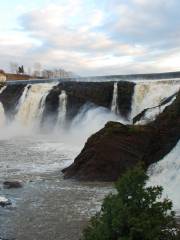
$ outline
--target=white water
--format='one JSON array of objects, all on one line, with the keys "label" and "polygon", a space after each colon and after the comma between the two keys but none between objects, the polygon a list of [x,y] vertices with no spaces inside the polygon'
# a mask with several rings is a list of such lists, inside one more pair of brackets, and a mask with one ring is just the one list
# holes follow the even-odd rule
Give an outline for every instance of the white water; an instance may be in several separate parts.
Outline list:
[{"label": "white water", "polygon": [[111,107],[111,111],[115,114],[119,114],[118,99],[118,83],[116,82],[115,81],[113,91],[113,95]]},{"label": "white water", "polygon": [[0,127],[4,127],[5,123],[6,123],[6,119],[4,109],[2,104],[0,101]]},{"label": "white water", "polygon": [[57,128],[64,127],[65,121],[66,121],[67,105],[67,95],[65,91],[63,89],[61,93],[59,96],[59,102],[58,115],[57,122],[56,126],[57,124]]},{"label": "white water", "polygon": [[[6,118],[4,108],[2,103],[0,101],[0,128],[5,126],[6,120]],[[2,87],[0,90],[0,94],[4,93],[3,92],[3,90],[4,92],[7,87],[8,86],[6,86]]]},{"label": "white water", "polygon": [[80,142],[78,143],[83,146],[83,145],[89,136],[101,129],[108,121],[120,121],[120,118],[115,114],[111,112],[107,109],[103,107],[98,107],[91,104],[85,104],[81,109],[77,115],[72,122],[71,126],[68,133],[70,137],[70,141],[74,141],[74,143]]},{"label": "white water", "polygon": [[136,116],[140,113],[145,109],[155,107],[159,105],[160,105],[161,101],[170,96],[176,93],[180,88],[180,81],[178,82],[174,82],[168,81],[170,82],[165,81],[167,82],[150,82],[144,83],[146,82],[136,83],[132,103],[131,119]]},{"label": "white water", "polygon": [[9,202],[9,201],[6,197],[2,196],[0,196],[0,204],[4,203],[5,204]]},{"label": "white water", "polygon": [[27,89],[25,88],[23,95],[23,97],[26,95],[26,98],[21,103],[21,105],[19,105],[19,109],[15,117],[15,119],[16,123],[23,126],[32,128],[33,127],[38,127],[39,123],[40,123],[43,112],[44,111],[45,103],[46,98],[49,92],[52,88],[55,85],[53,84],[35,84],[33,85],[32,85],[27,95],[26,94]]},{"label": "white water", "polygon": [[[105,191],[101,184],[99,188],[93,187],[92,182],[88,186],[83,183],[79,183],[63,179],[61,169],[71,164],[74,159],[82,148],[87,138],[105,125],[108,120],[122,121],[116,111],[111,112],[112,108],[110,110],[105,108],[92,105],[85,104],[74,119],[69,127],[66,131],[62,132],[57,129],[52,134],[44,135],[37,134],[38,131],[31,131],[33,126],[39,126],[44,111],[46,98],[53,85],[51,84],[35,84],[25,93],[26,88],[21,98],[14,124],[0,129],[0,177],[1,183],[5,179],[16,179],[24,181],[24,187],[16,191],[10,190],[4,191],[2,195],[14,201],[16,206],[12,211],[6,210],[0,214],[1,232],[3,239],[9,239],[16,238],[20,240],[25,239],[44,239],[44,235],[49,239],[79,239],[79,235],[73,231],[76,230],[80,231],[82,223],[86,221],[91,212],[94,214],[96,210],[94,206],[100,206],[102,202],[98,199],[103,199],[105,194],[109,193],[110,188]],[[168,165],[162,164],[163,171],[158,176],[159,181],[165,188],[165,192],[175,201],[180,202],[178,196],[178,189],[179,173],[178,164],[173,168],[170,160]],[[59,97],[59,110],[58,119],[59,125],[63,127],[65,121],[67,108],[67,98],[66,93],[62,91]],[[117,106],[117,89],[115,85],[112,104]],[[167,168],[169,168],[172,176],[168,176],[168,172]],[[157,182],[155,172],[152,178]],[[175,165],[180,159],[174,158]],[[24,136],[24,130],[28,132],[28,136]],[[174,190],[171,193],[171,186]],[[97,203],[92,206],[92,202]],[[176,154],[177,158],[180,155]],[[169,182],[173,183],[170,186]]]},{"label": "white water", "polygon": [[135,123],[139,125],[147,124],[149,122],[154,121],[159,114],[163,112],[166,107],[170,105],[175,101],[176,97],[176,96],[172,98],[171,101],[170,101],[167,103],[161,106],[156,107],[151,109],[148,109],[145,114],[141,119],[140,121],[139,121]]},{"label": "white water", "polygon": [[7,87],[8,86],[3,86],[0,90],[0,94],[2,94],[2,93]]},{"label": "white water", "polygon": [[170,198],[173,202],[174,206],[175,209],[179,211],[180,209],[180,158],[180,141],[179,141],[173,150],[160,161],[158,163],[154,164],[149,168],[149,172],[150,178],[148,184],[154,186],[158,185],[163,186],[164,190],[164,192],[163,196],[166,197]]},{"label": "white water", "polygon": [[22,94],[20,98],[16,107],[17,112],[21,106],[24,102],[28,94],[28,92],[31,86],[29,83],[28,85],[26,85]]}]

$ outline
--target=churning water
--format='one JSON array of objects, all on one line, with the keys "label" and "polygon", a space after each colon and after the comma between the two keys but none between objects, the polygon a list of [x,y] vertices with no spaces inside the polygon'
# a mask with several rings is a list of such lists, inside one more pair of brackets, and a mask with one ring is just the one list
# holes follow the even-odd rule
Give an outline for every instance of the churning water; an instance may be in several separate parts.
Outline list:
[{"label": "churning water", "polygon": [[[112,184],[98,183],[80,183],[69,180],[64,180],[61,171],[63,168],[71,164],[82,148],[87,138],[93,133],[100,129],[109,120],[117,120],[117,116],[110,111],[104,108],[86,104],[82,108],[74,119],[69,129],[63,130],[63,126],[66,119],[67,96],[65,91],[62,91],[59,97],[59,105],[57,122],[54,131],[50,134],[38,134],[38,127],[40,124],[45,105],[45,101],[50,89],[55,85],[47,84],[36,84],[38,85],[26,86],[17,106],[17,113],[14,120],[8,126],[2,121],[2,126],[0,130],[0,186],[6,180],[15,180],[22,181],[24,188],[11,190],[4,189],[0,187],[0,196],[5,197],[12,202],[12,206],[4,208],[0,208],[0,237],[10,239],[14,238],[20,240],[42,240],[46,239],[51,240],[71,240],[79,239],[81,233],[89,218],[99,209],[104,196],[110,192],[112,188]],[[0,105],[1,121],[5,116],[3,105]]]},{"label": "churning water", "polygon": [[158,185],[163,186],[164,190],[164,192],[163,197],[167,197],[173,200],[174,208],[176,210],[180,213],[180,193],[179,189],[180,177],[180,141],[179,141],[172,151],[167,155],[160,161],[159,162],[154,164],[149,168],[149,172],[150,178],[148,184],[149,185]]},{"label": "churning water", "polygon": [[5,140],[1,140],[0,145],[0,182],[7,180],[12,180],[16,179],[23,182],[23,188],[11,190],[0,189],[0,195],[10,199],[12,203],[12,207],[0,208],[0,236],[4,238],[23,240],[41,240],[48,239],[52,240],[61,239],[72,240],[79,239],[80,234],[90,216],[96,212],[100,207],[101,201],[106,194],[111,190],[111,186],[106,184],[100,183],[86,184],[74,182],[69,180],[64,180],[61,171],[61,169],[70,164],[79,151],[79,147],[74,145],[61,143],[60,137],[58,140],[50,137],[40,136],[33,136],[29,137],[17,137]]},{"label": "churning water", "polygon": [[[99,209],[103,198],[107,194],[112,190],[112,184],[102,183],[81,183],[70,180],[64,180],[61,170],[72,163],[74,159],[81,150],[88,137],[103,127],[106,122],[111,120],[123,122],[119,114],[118,99],[118,83],[114,84],[112,103],[109,109],[96,106],[92,104],[85,104],[74,118],[67,129],[64,128],[66,121],[68,95],[63,89],[59,96],[59,105],[57,117],[57,122],[53,124],[55,127],[50,134],[39,133],[39,129],[45,107],[46,98],[49,92],[57,83],[45,83],[43,84],[31,84],[26,86],[22,95],[16,107],[17,112],[14,119],[11,123],[6,124],[6,118],[3,106],[4,105],[0,104],[0,185],[6,180],[18,180],[23,182],[23,188],[11,190],[4,189],[0,186],[0,197],[5,197],[11,200],[12,206],[5,208],[0,208],[0,237],[21,240],[42,240],[46,239],[51,240],[73,240],[78,239],[89,218]],[[150,84],[139,83],[135,88],[133,99],[131,116],[134,116],[146,108],[157,106],[164,98],[168,97],[178,91],[179,85],[168,83],[164,85],[152,83]],[[172,152],[161,162],[156,167],[151,182],[157,183],[159,178],[170,198],[177,200],[177,204],[180,199],[173,192],[177,186],[178,176],[178,169],[176,164],[179,159],[178,155]],[[0,94],[7,89],[6,88],[0,89]],[[168,184],[170,181],[172,183],[173,189]],[[166,179],[165,174],[169,177],[169,181]],[[166,168],[170,169],[169,175]],[[172,155],[174,160],[166,160],[172,159]]]}]

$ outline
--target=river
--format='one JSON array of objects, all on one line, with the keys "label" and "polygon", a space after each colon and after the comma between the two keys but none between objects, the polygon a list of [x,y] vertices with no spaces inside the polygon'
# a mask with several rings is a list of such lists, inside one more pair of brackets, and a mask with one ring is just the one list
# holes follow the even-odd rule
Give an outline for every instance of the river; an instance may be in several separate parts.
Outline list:
[{"label": "river", "polygon": [[[37,135],[35,136],[14,137],[4,140],[0,140],[0,181],[1,187],[0,192],[0,196],[4,196],[12,201],[12,206],[4,208],[0,208],[0,237],[7,239],[28,240],[42,240],[46,239],[51,240],[75,240],[79,239],[82,231],[90,217],[100,208],[102,200],[106,194],[110,192],[112,188],[112,184],[102,183],[86,183],[63,179],[63,175],[61,169],[70,164],[80,149],[78,147],[67,145],[52,137],[48,136]],[[23,187],[18,189],[2,189],[2,183],[6,180],[17,180],[23,182]]]}]

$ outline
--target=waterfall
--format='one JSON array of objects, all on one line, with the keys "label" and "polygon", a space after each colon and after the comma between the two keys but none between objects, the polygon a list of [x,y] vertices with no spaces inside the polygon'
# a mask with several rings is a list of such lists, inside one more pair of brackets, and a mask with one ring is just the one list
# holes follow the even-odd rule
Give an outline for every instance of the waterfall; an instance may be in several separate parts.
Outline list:
[{"label": "waterfall", "polygon": [[164,111],[165,108],[170,105],[175,101],[176,97],[175,95],[170,101],[165,104],[156,107],[150,108],[152,109],[147,109],[144,115],[144,116],[141,117],[140,121],[136,122],[136,124],[142,124],[140,125],[147,124],[149,122],[154,121],[159,114]]},{"label": "waterfall", "polygon": [[151,108],[158,106],[164,99],[176,93],[179,89],[179,85],[178,83],[174,83],[169,81],[170,82],[149,82],[145,83],[145,82],[136,83],[134,92],[132,104],[131,119],[132,119],[144,110],[144,109]]},{"label": "waterfall", "polygon": [[6,121],[6,119],[3,105],[0,101],[0,127],[3,127],[5,125]]},{"label": "waterfall", "polygon": [[[3,127],[4,126],[6,122],[6,118],[4,108],[2,103],[0,101],[0,127]],[[4,92],[7,87],[8,86],[3,86],[0,90],[0,94],[2,94]]]},{"label": "waterfall", "polygon": [[25,87],[23,92],[20,98],[16,107],[17,112],[18,111],[20,107],[24,102],[28,94],[28,92],[31,86],[29,83],[28,85],[25,86],[27,87]]},{"label": "waterfall", "polygon": [[118,84],[116,81],[114,84],[113,92],[113,96],[111,106],[111,111],[116,114],[119,114],[118,101]]},{"label": "waterfall", "polygon": [[63,90],[62,90],[60,95],[59,96],[59,103],[58,114],[57,123],[57,127],[63,127],[65,123],[66,118],[67,106],[67,95],[65,91]]},{"label": "waterfall", "polygon": [[157,185],[161,185],[164,189],[164,197],[168,196],[173,202],[175,209],[180,210],[180,193],[179,189],[180,177],[180,139],[179,141],[172,151],[167,155],[160,161],[159,162],[154,164],[150,167],[148,173],[149,171],[150,178],[148,184],[149,185],[153,186]]},{"label": "waterfall", "polygon": [[24,101],[21,101],[21,105],[19,105],[19,109],[15,117],[15,121],[18,123],[19,123],[24,126],[31,126],[31,127],[40,123],[43,111],[44,111],[45,103],[46,98],[49,92],[52,88],[55,85],[53,84],[46,84],[42,83],[44,84],[36,84],[32,85],[28,92]]},{"label": "waterfall", "polygon": [[0,90],[0,94],[2,94],[2,93],[7,87],[8,86],[3,86]]}]

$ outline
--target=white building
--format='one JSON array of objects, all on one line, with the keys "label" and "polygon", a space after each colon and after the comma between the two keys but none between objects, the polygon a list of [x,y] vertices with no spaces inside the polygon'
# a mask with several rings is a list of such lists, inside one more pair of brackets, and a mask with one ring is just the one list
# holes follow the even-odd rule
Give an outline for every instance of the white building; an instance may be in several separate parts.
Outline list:
[{"label": "white building", "polygon": [[5,82],[6,80],[6,75],[4,71],[2,70],[0,70],[0,82]]}]

